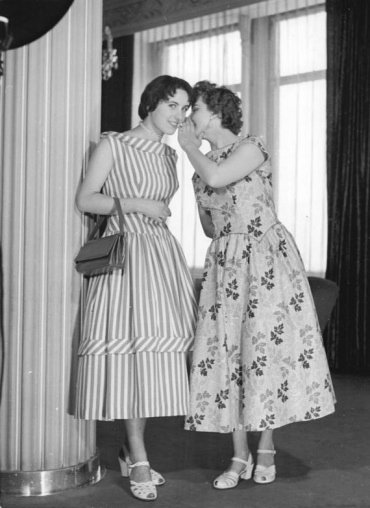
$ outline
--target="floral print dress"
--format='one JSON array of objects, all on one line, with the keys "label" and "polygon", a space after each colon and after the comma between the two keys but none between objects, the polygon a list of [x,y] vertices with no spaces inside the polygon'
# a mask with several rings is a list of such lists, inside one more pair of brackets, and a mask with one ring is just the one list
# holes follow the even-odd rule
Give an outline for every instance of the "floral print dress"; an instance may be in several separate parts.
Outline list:
[{"label": "floral print dress", "polygon": [[276,428],[292,422],[319,418],[334,412],[335,398],[319,325],[306,273],[294,239],[277,218],[272,197],[270,157],[258,138],[248,136],[227,147],[210,152],[207,157],[218,163],[226,158],[242,143],[255,143],[266,157],[264,163],[244,178],[223,188],[214,189],[207,186],[196,174],[192,179],[198,204],[210,214],[215,230],[214,237],[207,253],[200,297],[190,385],[190,406],[185,425],[188,430],[221,432],[225,433],[237,430],[256,431]]}]

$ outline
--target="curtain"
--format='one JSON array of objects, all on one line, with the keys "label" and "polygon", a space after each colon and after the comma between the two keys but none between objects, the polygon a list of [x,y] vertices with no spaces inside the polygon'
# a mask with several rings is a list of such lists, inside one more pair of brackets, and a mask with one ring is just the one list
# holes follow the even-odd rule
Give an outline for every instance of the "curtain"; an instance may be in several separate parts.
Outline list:
[{"label": "curtain", "polygon": [[276,44],[274,61],[270,63],[270,80],[276,85],[269,88],[270,99],[270,106],[274,111],[269,120],[272,125],[269,130],[276,170],[273,174],[274,178],[275,199],[279,218],[292,233],[299,247],[307,270],[313,275],[324,275],[326,263],[327,227],[326,177],[326,123],[325,119],[326,103],[326,15],[324,10],[305,6],[297,11],[279,15],[272,27],[273,32],[270,37]]},{"label": "curtain", "polygon": [[[326,143],[325,92],[326,49],[324,0],[271,0],[141,32],[135,35],[134,99],[133,120],[137,122],[136,111],[140,92],[148,81],[159,74],[178,75],[193,84],[202,78],[228,86],[241,96],[244,106],[244,133],[251,133],[262,137],[273,156],[275,197],[279,217],[295,236],[307,269],[311,274],[323,275],[326,268],[326,172],[325,149]],[[200,275],[209,241],[204,235],[198,219],[191,182],[192,170],[173,136],[167,141],[177,149],[179,155],[178,170],[180,189],[171,204],[172,214],[170,226],[184,248],[186,257],[195,275]],[[209,145],[205,142],[201,148],[206,152]]]},{"label": "curtain", "polygon": [[327,0],[328,59],[328,160],[328,212],[329,220],[327,277],[339,284],[339,296],[334,315],[329,325],[327,340],[327,350],[331,366],[343,372],[370,373],[370,322],[369,313],[370,291],[370,94],[370,61],[368,51],[370,44],[370,3],[366,0]]}]

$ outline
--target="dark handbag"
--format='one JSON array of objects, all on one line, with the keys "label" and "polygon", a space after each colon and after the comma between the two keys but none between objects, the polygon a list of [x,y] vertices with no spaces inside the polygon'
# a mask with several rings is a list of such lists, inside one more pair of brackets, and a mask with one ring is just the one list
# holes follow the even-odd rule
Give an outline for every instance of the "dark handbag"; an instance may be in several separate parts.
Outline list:
[{"label": "dark handbag", "polygon": [[115,268],[123,270],[124,266],[125,251],[124,222],[123,215],[119,199],[114,198],[119,217],[120,232],[112,235],[99,238],[95,238],[105,218],[101,217],[96,223],[87,240],[86,244],[82,246],[78,254],[75,259],[75,266],[77,271],[88,277],[112,272]]}]

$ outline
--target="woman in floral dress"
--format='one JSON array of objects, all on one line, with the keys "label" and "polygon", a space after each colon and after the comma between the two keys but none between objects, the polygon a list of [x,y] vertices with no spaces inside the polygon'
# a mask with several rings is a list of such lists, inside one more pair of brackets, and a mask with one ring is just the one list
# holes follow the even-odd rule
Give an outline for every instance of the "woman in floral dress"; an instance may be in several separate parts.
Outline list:
[{"label": "woman in floral dress", "polygon": [[[192,115],[179,131],[179,142],[195,170],[193,182],[203,229],[212,240],[207,253],[199,305],[198,320],[191,373],[190,406],[185,428],[189,430],[229,433],[233,436],[234,456],[228,469],[214,480],[214,487],[222,489],[235,487],[241,479],[253,478],[258,483],[271,483],[275,478],[273,430],[289,423],[319,418],[334,412],[335,398],[317,317],[304,266],[293,238],[277,218],[272,197],[270,156],[259,139],[251,136],[239,137],[242,121],[241,101],[231,90],[202,81],[194,87]],[[247,431],[262,431],[257,452],[257,464],[255,468],[247,440]],[[211,151],[205,156],[199,149],[202,137],[211,143]]]}]

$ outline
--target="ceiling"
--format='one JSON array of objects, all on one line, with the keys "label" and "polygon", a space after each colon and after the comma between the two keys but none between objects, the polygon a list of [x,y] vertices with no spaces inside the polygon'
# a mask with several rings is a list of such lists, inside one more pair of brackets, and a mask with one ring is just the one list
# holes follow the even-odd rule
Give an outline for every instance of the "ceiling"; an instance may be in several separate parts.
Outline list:
[{"label": "ceiling", "polygon": [[103,23],[111,28],[113,37],[117,37],[130,34],[153,27],[212,13],[221,11],[232,8],[259,2],[260,0],[103,0]]}]

